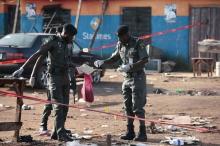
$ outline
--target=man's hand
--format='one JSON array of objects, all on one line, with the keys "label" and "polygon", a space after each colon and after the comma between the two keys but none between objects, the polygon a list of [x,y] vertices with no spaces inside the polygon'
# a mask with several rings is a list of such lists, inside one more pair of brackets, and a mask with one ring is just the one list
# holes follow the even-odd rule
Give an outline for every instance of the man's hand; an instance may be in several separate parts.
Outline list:
[{"label": "man's hand", "polygon": [[24,70],[22,67],[21,68],[15,71],[12,75],[14,77],[20,77]]},{"label": "man's hand", "polygon": [[96,60],[94,63],[95,67],[100,68],[104,63],[104,61],[102,60]]},{"label": "man's hand", "polygon": [[123,65],[118,68],[117,71],[122,72],[128,72],[130,70],[131,66],[130,64],[125,64],[127,65]]},{"label": "man's hand", "polygon": [[29,80],[29,85],[30,83],[31,87],[34,87],[35,81],[36,80],[35,77],[31,77]]}]

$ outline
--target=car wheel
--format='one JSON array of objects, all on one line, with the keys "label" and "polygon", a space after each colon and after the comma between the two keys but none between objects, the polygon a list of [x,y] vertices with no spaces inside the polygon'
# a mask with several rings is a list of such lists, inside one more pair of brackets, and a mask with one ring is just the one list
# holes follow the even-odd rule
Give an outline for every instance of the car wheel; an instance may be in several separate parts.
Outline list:
[{"label": "car wheel", "polygon": [[47,67],[45,66],[41,66],[37,73],[37,77],[34,87],[37,88],[43,89],[46,88],[47,84]]},{"label": "car wheel", "polygon": [[98,83],[101,81],[101,72],[99,71],[95,71],[92,75],[93,79],[93,83],[97,84]]}]

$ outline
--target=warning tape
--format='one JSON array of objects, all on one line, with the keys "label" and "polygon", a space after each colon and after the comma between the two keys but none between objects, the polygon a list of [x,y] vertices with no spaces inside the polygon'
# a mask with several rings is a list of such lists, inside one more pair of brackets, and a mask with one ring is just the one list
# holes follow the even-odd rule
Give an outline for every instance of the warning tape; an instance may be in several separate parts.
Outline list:
[{"label": "warning tape", "polygon": [[[203,25],[207,25],[208,22],[200,22],[196,23],[189,25],[182,26],[175,28],[162,31],[153,33],[152,34],[144,35],[137,38],[141,39],[148,39],[152,37],[164,35],[169,33],[173,33],[179,31],[189,29],[194,27]],[[114,43],[109,44],[101,46],[102,47],[92,48],[88,50],[93,51],[105,49],[116,46],[117,43],[114,42]]]},{"label": "warning tape", "polygon": [[187,125],[181,124],[170,123],[165,121],[151,120],[146,119],[137,117],[128,116],[115,113],[107,112],[86,108],[73,105],[69,105],[60,103],[54,101],[50,101],[42,99],[36,97],[26,96],[19,96],[14,93],[12,93],[4,91],[0,91],[0,94],[6,95],[10,97],[13,97],[25,99],[36,101],[37,101],[41,102],[45,104],[45,103],[50,104],[55,104],[70,107],[70,108],[81,109],[88,111],[99,113],[110,115],[118,117],[126,118],[130,118],[136,120],[141,120],[150,123],[152,123],[164,125],[172,125],[178,127],[184,128],[189,130],[201,132],[203,133],[208,132],[213,132],[218,130],[211,130],[207,128],[200,128]]},{"label": "warning tape", "polygon": [[26,59],[16,59],[16,60],[2,61],[1,60],[0,65],[13,64],[19,63],[23,63],[26,62]]}]

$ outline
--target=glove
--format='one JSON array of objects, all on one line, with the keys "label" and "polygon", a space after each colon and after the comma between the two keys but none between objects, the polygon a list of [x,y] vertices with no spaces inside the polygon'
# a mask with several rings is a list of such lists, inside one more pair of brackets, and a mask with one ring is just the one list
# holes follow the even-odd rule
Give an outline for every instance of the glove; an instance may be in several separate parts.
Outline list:
[{"label": "glove", "polygon": [[94,66],[98,68],[100,68],[104,63],[104,61],[102,60],[97,60],[94,62]]},{"label": "glove", "polygon": [[131,66],[130,64],[126,64],[128,65],[123,65],[118,68],[117,71],[122,72],[128,72],[130,70]]},{"label": "glove", "polygon": [[31,87],[34,87],[35,81],[35,77],[31,77],[29,80],[29,85],[30,83]]},{"label": "glove", "polygon": [[24,70],[22,67],[21,68],[15,71],[12,75],[14,77],[20,77]]}]

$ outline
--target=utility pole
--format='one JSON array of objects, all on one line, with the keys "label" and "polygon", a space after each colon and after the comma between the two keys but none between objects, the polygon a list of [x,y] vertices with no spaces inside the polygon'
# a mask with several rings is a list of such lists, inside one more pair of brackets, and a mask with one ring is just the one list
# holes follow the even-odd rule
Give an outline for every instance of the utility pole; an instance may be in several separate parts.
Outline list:
[{"label": "utility pole", "polygon": [[100,20],[98,26],[95,31],[92,39],[89,45],[89,49],[91,49],[93,46],[98,32],[103,21],[105,13],[106,13],[108,6],[108,0],[102,0],[102,11],[100,15]]},{"label": "utility pole", "polygon": [[14,20],[13,28],[13,32],[11,33],[15,33],[16,31],[18,19],[20,10],[20,0],[17,0],[16,6],[16,10]]},{"label": "utility pole", "polygon": [[79,18],[82,4],[82,0],[79,0],[78,5],[77,12],[76,16],[75,25],[74,25],[76,29],[78,26]]}]

